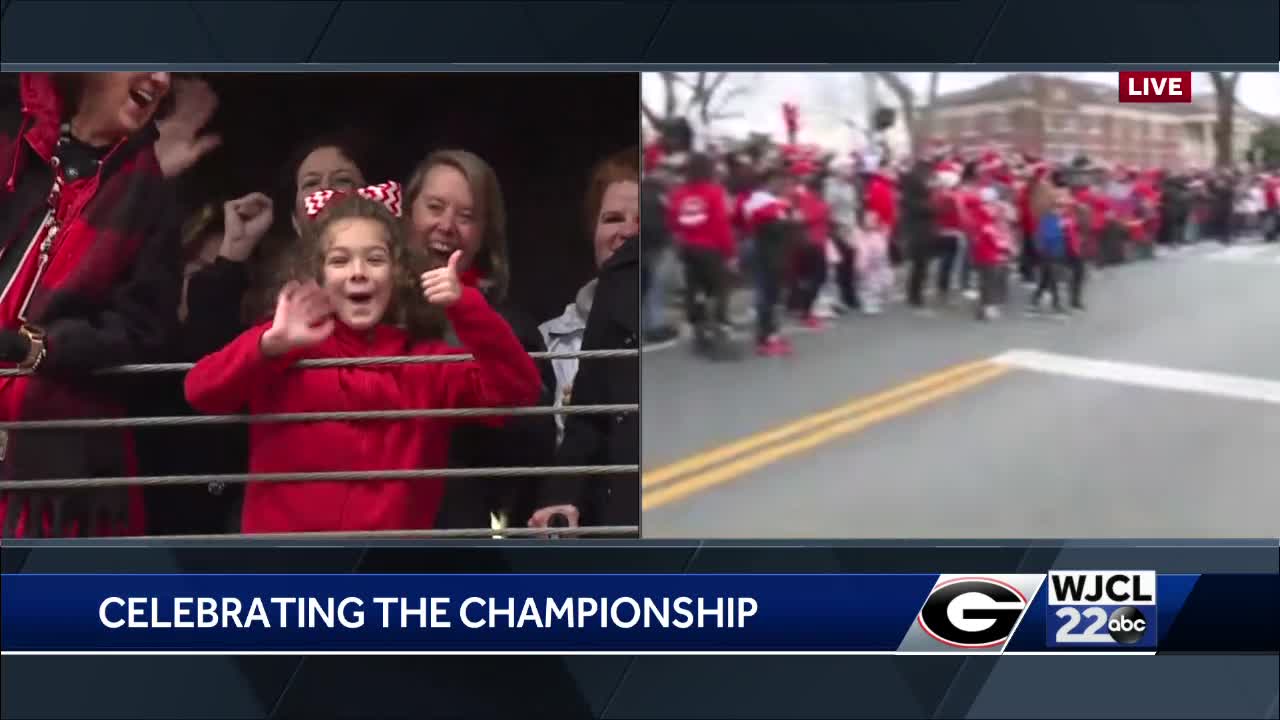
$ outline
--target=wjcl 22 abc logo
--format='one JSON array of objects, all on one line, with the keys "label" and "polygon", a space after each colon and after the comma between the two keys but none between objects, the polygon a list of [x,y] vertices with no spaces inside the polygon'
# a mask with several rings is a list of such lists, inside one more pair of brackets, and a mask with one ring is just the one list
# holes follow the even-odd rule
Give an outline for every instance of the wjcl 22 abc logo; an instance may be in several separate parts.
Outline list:
[{"label": "wjcl 22 abc logo", "polygon": [[1156,644],[1156,573],[1152,571],[1058,571],[1049,573],[1047,613],[1047,642],[1050,647],[1102,647],[1153,648]]}]

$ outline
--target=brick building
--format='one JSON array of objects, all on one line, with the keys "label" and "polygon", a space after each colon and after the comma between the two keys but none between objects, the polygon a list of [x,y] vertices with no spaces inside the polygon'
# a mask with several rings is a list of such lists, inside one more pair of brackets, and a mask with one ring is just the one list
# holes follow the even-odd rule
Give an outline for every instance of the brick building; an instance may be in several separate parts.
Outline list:
[{"label": "brick building", "polygon": [[[941,95],[935,106],[933,135],[952,145],[967,148],[991,146],[1030,153],[1055,161],[1068,160],[1080,154],[1109,163],[1174,168],[1211,166],[1214,158],[1213,130],[1216,120],[1214,97],[1199,94],[1191,104],[1119,105],[1115,86],[1021,72],[969,90]],[[1266,119],[1242,106],[1236,112],[1234,150],[1239,161],[1244,159],[1250,139]]]}]

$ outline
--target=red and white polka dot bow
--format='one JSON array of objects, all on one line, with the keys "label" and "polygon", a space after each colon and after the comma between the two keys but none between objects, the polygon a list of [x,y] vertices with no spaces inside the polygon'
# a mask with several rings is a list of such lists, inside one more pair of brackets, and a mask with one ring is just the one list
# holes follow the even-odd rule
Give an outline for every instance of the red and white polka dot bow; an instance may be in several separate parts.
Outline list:
[{"label": "red and white polka dot bow", "polygon": [[[394,181],[389,181],[380,184],[359,188],[354,191],[356,195],[381,203],[397,217],[401,216],[401,206],[402,194],[400,184]],[[304,200],[304,205],[308,217],[313,218],[317,215],[336,198],[347,197],[347,192],[331,190],[316,191],[307,196]]]}]

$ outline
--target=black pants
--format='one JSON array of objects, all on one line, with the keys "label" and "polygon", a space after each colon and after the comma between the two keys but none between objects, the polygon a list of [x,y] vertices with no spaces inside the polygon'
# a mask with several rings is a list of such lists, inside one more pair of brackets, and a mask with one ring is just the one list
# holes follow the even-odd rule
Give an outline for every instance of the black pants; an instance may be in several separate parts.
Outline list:
[{"label": "black pants", "polygon": [[1072,306],[1078,309],[1083,307],[1083,291],[1086,278],[1087,265],[1082,257],[1071,253],[1066,260],[1066,266],[1069,276],[1070,301]]},{"label": "black pants", "polygon": [[1265,242],[1275,242],[1280,236],[1280,210],[1276,209],[1270,209],[1265,212],[1264,217],[1264,238]]},{"label": "black pants", "polygon": [[1042,258],[1040,265],[1040,275],[1039,282],[1031,298],[1031,303],[1034,307],[1039,305],[1044,294],[1048,291],[1054,310],[1061,309],[1061,304],[1059,282],[1059,267],[1060,261],[1049,258]]},{"label": "black pants", "polygon": [[[710,320],[723,324],[728,324],[728,274],[724,256],[715,250],[693,247],[685,247],[682,254],[685,270],[685,303],[688,320],[696,330],[704,329]],[[713,305],[714,318],[708,318],[703,296]]]},{"label": "black pants", "polygon": [[1033,234],[1023,234],[1018,264],[1019,275],[1024,282],[1030,283],[1036,280],[1036,271],[1039,265],[1038,251],[1035,245]]},{"label": "black pants", "polygon": [[939,294],[945,296],[950,290],[952,273],[958,250],[958,244],[955,238],[947,236],[936,236],[924,243],[917,242],[912,251],[911,266],[908,281],[908,303],[918,307],[923,306],[923,291],[929,269],[935,259],[939,261],[937,284]]},{"label": "black pants", "polygon": [[1126,261],[1127,230],[1115,222],[1108,222],[1104,227],[1099,236],[1097,254],[1100,267],[1122,264]]},{"label": "black pants", "polygon": [[1004,263],[994,265],[980,265],[976,266],[979,284],[979,308],[1003,305],[1007,301],[1008,291],[1008,268]]},{"label": "black pants", "polygon": [[976,267],[972,260],[972,247],[966,242],[963,253],[957,247],[957,256],[956,260],[959,264],[959,269],[958,278],[961,290],[968,290],[974,288]]},{"label": "black pants", "polygon": [[835,268],[835,278],[839,291],[842,304],[851,309],[856,309],[860,306],[857,288],[857,274],[855,270],[856,252],[854,248],[847,245],[843,241],[836,240],[835,246],[839,254],[839,261]]},{"label": "black pants", "polygon": [[788,308],[793,312],[807,314],[811,313],[827,274],[825,251],[823,247],[808,243],[796,248],[794,271],[788,298]]},{"label": "black pants", "polygon": [[786,259],[786,244],[780,240],[758,239],[756,243],[754,257],[756,290],[757,341],[762,342],[779,332],[779,326],[777,315],[777,309],[780,298]]}]

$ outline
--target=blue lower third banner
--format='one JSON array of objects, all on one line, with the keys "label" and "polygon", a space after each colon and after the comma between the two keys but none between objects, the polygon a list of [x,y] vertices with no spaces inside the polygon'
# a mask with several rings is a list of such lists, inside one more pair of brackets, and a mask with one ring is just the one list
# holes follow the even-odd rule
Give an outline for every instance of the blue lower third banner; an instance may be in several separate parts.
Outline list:
[{"label": "blue lower third banner", "polygon": [[[512,653],[852,653],[1153,652],[1188,642],[1190,650],[1232,651],[1230,638],[1205,643],[1205,636],[1231,617],[1236,638],[1252,635],[1250,650],[1274,651],[1276,576],[1157,575],[1153,572],[1082,571],[1041,574],[973,575],[733,574],[529,575],[192,575],[34,574],[4,575],[0,642],[5,653]],[[1232,597],[1192,597],[1199,583],[1220,587]],[[1198,617],[1179,616],[1192,605]],[[1169,630],[1181,622],[1181,640]]]}]

